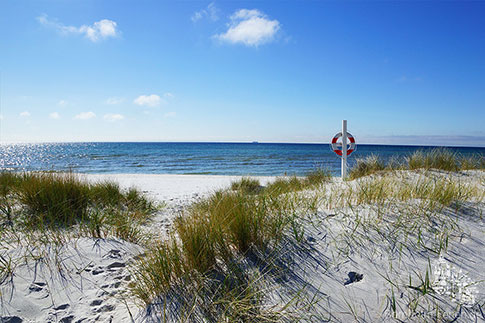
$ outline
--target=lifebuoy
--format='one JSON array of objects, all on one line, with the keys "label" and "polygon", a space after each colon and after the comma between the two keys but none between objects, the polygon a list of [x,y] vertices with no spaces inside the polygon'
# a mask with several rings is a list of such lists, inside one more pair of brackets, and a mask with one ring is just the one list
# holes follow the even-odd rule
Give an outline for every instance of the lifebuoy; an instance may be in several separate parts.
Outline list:
[{"label": "lifebuoy", "polygon": [[[338,132],[333,138],[331,143],[332,149],[337,155],[342,156],[342,153],[341,144],[339,145],[338,146],[337,141],[341,136],[342,138],[342,132]],[[347,132],[347,138],[350,144],[350,146],[347,150],[347,156],[349,156],[354,150],[355,152],[355,140],[353,136],[351,134]]]}]

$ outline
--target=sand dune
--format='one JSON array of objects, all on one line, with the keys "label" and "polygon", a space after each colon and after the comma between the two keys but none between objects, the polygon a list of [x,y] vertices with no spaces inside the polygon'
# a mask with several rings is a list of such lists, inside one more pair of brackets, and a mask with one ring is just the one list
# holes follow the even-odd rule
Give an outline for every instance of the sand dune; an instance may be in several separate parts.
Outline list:
[{"label": "sand dune", "polygon": [[[269,292],[265,299],[267,306],[276,306],[291,299],[296,291],[304,291],[304,297],[317,299],[311,309],[314,322],[326,320],[345,322],[354,321],[433,321],[433,313],[440,312],[439,317],[458,321],[485,320],[483,309],[485,298],[485,230],[483,197],[485,188],[485,174],[479,170],[452,174],[436,172],[398,172],[390,177],[400,186],[410,183],[410,187],[418,187],[424,180],[449,178],[466,187],[472,187],[482,193],[481,200],[476,196],[425,215],[421,199],[397,200],[398,188],[386,202],[364,203],[337,207],[336,192],[357,190],[380,179],[376,176],[348,182],[336,179],[316,190],[300,192],[306,196],[319,198],[320,202],[315,213],[304,215],[305,232],[303,241],[299,242],[289,238],[282,242],[276,260],[285,273],[277,279],[268,278],[264,283]],[[116,239],[83,238],[69,238],[63,243],[32,246],[12,242],[2,244],[0,255],[17,260],[13,275],[0,284],[1,322],[126,322],[159,321],[157,306],[148,309],[140,306],[128,292],[128,285],[131,280],[130,263],[144,252],[144,247]],[[189,204],[229,185],[241,177],[193,175],[84,175],[90,181],[115,180],[124,188],[136,186],[149,196],[166,205],[144,229],[148,232],[162,235],[170,229],[171,221]],[[430,277],[429,286],[433,292],[424,291],[426,274]],[[259,178],[263,185],[275,178]],[[439,240],[447,232],[446,240]],[[13,237],[2,237],[3,242]],[[423,229],[415,227],[413,223],[419,224]]]}]

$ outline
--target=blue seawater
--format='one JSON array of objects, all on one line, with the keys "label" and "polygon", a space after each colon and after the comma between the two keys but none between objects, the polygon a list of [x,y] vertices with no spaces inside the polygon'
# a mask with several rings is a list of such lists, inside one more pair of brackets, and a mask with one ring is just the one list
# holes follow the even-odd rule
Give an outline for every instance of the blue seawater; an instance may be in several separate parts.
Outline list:
[{"label": "blue seawater", "polygon": [[[335,175],[340,173],[340,160],[330,148],[329,144],[248,143],[37,143],[33,144],[0,144],[0,170],[29,171],[72,171],[82,173],[134,173],[157,174],[207,174],[230,175],[303,175],[318,167],[328,168]],[[357,150],[348,159],[350,167],[355,164],[356,159],[375,154],[387,160],[391,157],[404,158],[417,150],[428,151],[437,147],[422,146],[369,145],[357,145]],[[477,154],[485,157],[485,148],[465,147],[449,147],[447,148],[463,155]]]}]

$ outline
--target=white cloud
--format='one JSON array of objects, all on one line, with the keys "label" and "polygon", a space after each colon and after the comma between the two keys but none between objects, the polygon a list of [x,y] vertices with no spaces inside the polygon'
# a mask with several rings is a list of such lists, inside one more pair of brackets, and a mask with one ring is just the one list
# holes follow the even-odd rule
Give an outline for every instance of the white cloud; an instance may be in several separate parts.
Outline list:
[{"label": "white cloud", "polygon": [[52,27],[56,29],[60,32],[65,34],[72,33],[79,33],[79,29],[73,26],[66,26],[54,20],[49,20],[47,14],[40,15],[42,16],[37,17],[38,22],[43,25],[46,26]]},{"label": "white cloud", "polygon": [[31,114],[27,111],[23,111],[25,112],[21,112],[19,115],[20,117],[27,118],[31,116]]},{"label": "white cloud", "polygon": [[163,115],[165,116],[163,117],[167,118],[171,118],[176,117],[176,112],[169,112]]},{"label": "white cloud", "polygon": [[74,117],[76,119],[82,120],[86,120],[97,117],[96,116],[96,114],[90,111],[88,112],[83,112],[79,114]]},{"label": "white cloud", "polygon": [[56,104],[61,107],[64,107],[69,103],[65,100],[61,100]]},{"label": "white cloud", "polygon": [[134,100],[134,103],[141,106],[145,106],[154,107],[160,105],[161,101],[162,103],[161,97],[155,94],[150,94],[152,95],[141,95]]},{"label": "white cloud", "polygon": [[122,103],[124,100],[124,98],[116,97],[111,97],[107,99],[105,103],[109,105],[114,105]]},{"label": "white cloud", "polygon": [[124,118],[124,116],[120,114],[105,114],[103,118],[108,121],[113,122],[117,121],[125,119]]},{"label": "white cloud", "polygon": [[198,11],[194,13],[191,17],[191,19],[194,23],[195,22],[199,20],[203,17],[203,9],[202,11]]},{"label": "white cloud", "polygon": [[191,17],[192,22],[196,22],[201,19],[206,17],[212,21],[217,21],[219,18],[219,9],[215,6],[214,2],[211,2],[206,8],[195,12]]},{"label": "white cloud", "polygon": [[117,29],[117,22],[107,19],[103,19],[99,21],[95,22],[91,25],[83,25],[79,27],[71,26],[67,26],[55,20],[50,20],[47,15],[44,14],[36,18],[42,25],[54,28],[59,32],[63,34],[82,34],[87,38],[94,42],[111,37],[117,37],[120,33]]},{"label": "white cloud", "polygon": [[225,32],[214,36],[215,38],[228,43],[240,43],[249,46],[257,47],[259,45],[273,41],[280,28],[280,22],[277,20],[271,20],[262,12],[256,9],[251,10],[245,9],[240,9],[233,14],[230,18],[231,21],[228,25],[229,29]]},{"label": "white cloud", "polygon": [[54,112],[49,114],[49,118],[54,119],[60,119],[60,116],[58,112]]},{"label": "white cloud", "polygon": [[166,93],[164,93],[164,97],[168,99],[170,99],[174,98],[174,95],[172,93],[168,92]]},{"label": "white cloud", "polygon": [[112,20],[104,19],[97,22],[93,23],[93,25],[89,26],[84,25],[79,28],[80,33],[85,33],[86,37],[93,41],[97,41],[100,39],[104,39],[109,37],[113,37],[117,36],[117,32],[116,28],[118,24]]}]

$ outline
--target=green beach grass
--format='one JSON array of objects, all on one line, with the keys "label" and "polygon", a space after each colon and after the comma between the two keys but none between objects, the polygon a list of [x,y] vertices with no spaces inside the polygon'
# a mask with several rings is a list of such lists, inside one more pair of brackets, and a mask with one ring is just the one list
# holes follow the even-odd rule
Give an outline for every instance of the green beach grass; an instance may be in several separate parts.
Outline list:
[{"label": "green beach grass", "polygon": [[35,173],[22,173],[0,172],[0,214],[4,216],[8,225],[19,230],[28,229],[32,231],[43,231],[53,229],[66,229],[76,225],[80,227],[80,231],[94,237],[102,238],[110,234],[131,241],[136,241],[136,226],[146,220],[155,209],[154,204],[143,196],[140,192],[134,189],[122,191],[118,184],[111,182],[89,183],[85,181],[78,175],[70,173],[39,172]]},{"label": "green beach grass", "polygon": [[476,169],[485,169],[485,157],[480,155],[464,156],[446,149],[437,148],[427,152],[418,150],[409,156],[403,161],[399,161],[395,158],[391,158],[387,165],[378,155],[372,155],[366,158],[358,159],[356,165],[349,171],[349,179],[354,179],[387,170],[429,170],[433,169],[453,172]]},{"label": "green beach grass", "polygon": [[[133,293],[148,307],[162,295],[172,295],[176,292],[192,296],[181,299],[177,318],[189,317],[193,319],[202,314],[197,311],[187,312],[187,308],[205,308],[205,313],[212,313],[206,319],[217,321],[243,322],[247,321],[272,322],[279,320],[292,321],[304,316],[303,312],[284,310],[291,304],[285,304],[271,310],[266,310],[260,298],[265,295],[259,284],[264,278],[253,276],[243,265],[243,259],[257,255],[269,255],[278,247],[278,243],[289,233],[296,239],[300,239],[302,228],[298,214],[306,212],[313,206],[293,194],[302,190],[316,187],[331,179],[327,171],[318,170],[303,178],[294,177],[278,179],[263,188],[258,180],[247,178],[232,183],[231,189],[217,192],[208,198],[192,205],[183,216],[176,219],[174,229],[168,239],[158,242],[147,254],[136,263],[133,274],[136,278],[132,288]],[[273,259],[270,255],[267,259],[258,261],[260,266],[268,267]],[[221,287],[213,291],[214,284]]]}]

